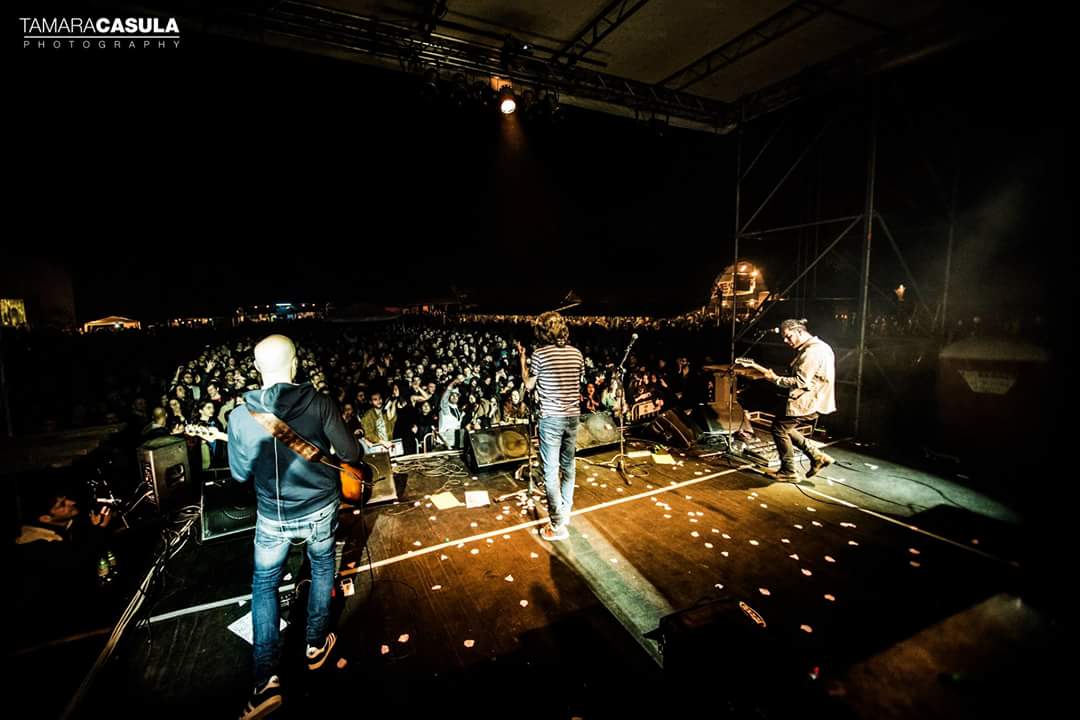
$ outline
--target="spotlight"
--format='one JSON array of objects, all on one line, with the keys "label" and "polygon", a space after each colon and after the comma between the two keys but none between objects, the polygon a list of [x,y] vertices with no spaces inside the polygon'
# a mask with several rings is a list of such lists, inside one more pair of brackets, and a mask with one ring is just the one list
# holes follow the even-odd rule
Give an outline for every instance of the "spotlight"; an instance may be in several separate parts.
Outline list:
[{"label": "spotlight", "polygon": [[504,87],[499,94],[499,108],[502,113],[508,115],[514,113],[517,107],[517,102],[512,90],[508,87]]}]

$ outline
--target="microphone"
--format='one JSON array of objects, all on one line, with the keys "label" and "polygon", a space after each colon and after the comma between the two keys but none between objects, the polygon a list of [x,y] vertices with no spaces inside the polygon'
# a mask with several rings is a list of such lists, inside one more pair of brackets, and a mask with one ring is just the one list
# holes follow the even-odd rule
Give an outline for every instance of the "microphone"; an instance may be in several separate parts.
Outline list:
[{"label": "microphone", "polygon": [[632,342],[637,340],[639,336],[637,333],[633,333],[631,337],[631,340]]}]

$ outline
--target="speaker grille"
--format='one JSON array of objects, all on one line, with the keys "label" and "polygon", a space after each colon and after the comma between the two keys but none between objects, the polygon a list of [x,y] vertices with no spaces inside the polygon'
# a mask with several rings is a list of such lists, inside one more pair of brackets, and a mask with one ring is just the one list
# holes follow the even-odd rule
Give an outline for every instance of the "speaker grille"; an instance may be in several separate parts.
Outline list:
[{"label": "speaker grille", "polygon": [[619,428],[609,411],[582,416],[580,420],[577,437],[577,450],[598,448],[613,445],[619,443]]}]

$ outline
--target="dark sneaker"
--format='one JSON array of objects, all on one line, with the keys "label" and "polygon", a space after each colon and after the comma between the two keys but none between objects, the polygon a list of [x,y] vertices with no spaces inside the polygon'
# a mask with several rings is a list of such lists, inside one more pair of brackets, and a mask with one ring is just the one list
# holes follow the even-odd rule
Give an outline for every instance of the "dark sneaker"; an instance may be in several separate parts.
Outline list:
[{"label": "dark sneaker", "polygon": [[569,534],[568,527],[564,525],[560,527],[556,528],[549,523],[540,530],[540,536],[544,539],[551,542],[565,540],[569,538]]},{"label": "dark sneaker", "polygon": [[306,654],[308,670],[318,670],[323,666],[329,657],[336,643],[336,638],[335,633],[331,632],[327,634],[326,639],[322,647],[315,648],[308,646]]},{"label": "dark sneaker", "polygon": [[278,709],[282,703],[282,698],[280,690],[280,682],[277,675],[273,675],[260,687],[256,687],[239,720],[254,720],[265,717]]},{"label": "dark sneaker", "polygon": [[799,474],[795,469],[785,468],[779,468],[775,474],[776,480],[789,481],[799,481]]},{"label": "dark sneaker", "polygon": [[835,459],[824,453],[819,452],[812,457],[810,467],[806,473],[806,477],[811,477],[815,475],[823,469],[831,464],[835,463]]}]

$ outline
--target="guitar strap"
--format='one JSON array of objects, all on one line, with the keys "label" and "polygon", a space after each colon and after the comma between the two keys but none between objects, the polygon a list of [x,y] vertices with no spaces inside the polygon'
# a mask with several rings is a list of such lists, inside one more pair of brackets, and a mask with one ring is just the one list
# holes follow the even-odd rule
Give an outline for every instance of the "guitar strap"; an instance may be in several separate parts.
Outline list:
[{"label": "guitar strap", "polygon": [[324,453],[317,447],[297,434],[291,427],[272,413],[256,412],[250,412],[251,416],[268,432],[306,460],[320,463],[335,467],[326,457]]}]

